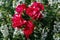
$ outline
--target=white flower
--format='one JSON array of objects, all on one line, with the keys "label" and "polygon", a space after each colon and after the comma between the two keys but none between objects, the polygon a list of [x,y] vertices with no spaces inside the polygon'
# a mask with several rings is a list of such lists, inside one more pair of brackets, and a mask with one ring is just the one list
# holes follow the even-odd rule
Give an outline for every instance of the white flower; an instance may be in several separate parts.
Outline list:
[{"label": "white flower", "polygon": [[5,3],[1,1],[0,2],[0,6]]},{"label": "white flower", "polygon": [[2,34],[3,34],[4,37],[7,37],[9,34],[7,25],[1,25],[1,29],[0,29]]},{"label": "white flower", "polygon": [[20,29],[19,29],[16,27],[13,34],[13,38],[17,35],[18,37],[19,34],[23,34],[23,31]]},{"label": "white flower", "polygon": [[58,4],[58,8],[60,8],[60,4]]}]

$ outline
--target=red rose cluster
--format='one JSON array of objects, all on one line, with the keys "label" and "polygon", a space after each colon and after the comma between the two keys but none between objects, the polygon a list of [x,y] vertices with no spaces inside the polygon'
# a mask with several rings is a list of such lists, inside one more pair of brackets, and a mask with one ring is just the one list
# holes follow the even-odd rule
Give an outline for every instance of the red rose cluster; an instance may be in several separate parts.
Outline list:
[{"label": "red rose cluster", "polygon": [[44,10],[44,5],[40,3],[34,2],[33,1],[32,5],[27,8],[26,13],[28,15],[34,20],[42,17],[42,15],[40,11],[43,10]]},{"label": "red rose cluster", "polygon": [[24,24],[26,26],[23,31],[24,35],[25,33],[26,38],[30,38],[28,37],[33,33],[34,27],[34,26],[33,22],[29,20],[27,21],[23,19],[22,15],[23,11],[26,11],[26,14],[32,18],[34,20],[40,18],[42,18],[43,17],[41,12],[39,11],[44,10],[44,5],[40,3],[36,2],[32,2],[34,3],[30,6],[28,7],[26,7],[26,4],[22,4],[17,6],[16,9],[17,14],[14,14],[12,18],[12,24],[13,28],[16,28],[16,26],[19,30]]}]

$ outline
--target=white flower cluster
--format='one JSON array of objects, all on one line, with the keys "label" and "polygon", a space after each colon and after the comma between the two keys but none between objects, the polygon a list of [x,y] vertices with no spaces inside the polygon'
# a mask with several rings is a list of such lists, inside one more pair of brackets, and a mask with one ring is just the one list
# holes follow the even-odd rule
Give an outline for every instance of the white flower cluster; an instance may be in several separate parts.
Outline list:
[{"label": "white flower cluster", "polygon": [[20,2],[25,3],[25,0],[17,0],[19,1],[13,0],[13,8],[14,8],[20,4]]},{"label": "white flower cluster", "polygon": [[58,8],[60,8],[60,4],[58,4]]},{"label": "white flower cluster", "polygon": [[0,6],[1,6],[5,3],[1,1],[3,0],[0,0]]},{"label": "white flower cluster", "polygon": [[57,33],[56,32],[53,36],[54,40],[60,40],[59,34]]},{"label": "white flower cluster", "polygon": [[53,38],[55,39],[53,40],[60,40],[59,34],[60,36],[59,31],[60,33],[60,22],[55,21],[54,23],[55,23],[53,32],[54,32]]},{"label": "white flower cluster", "polygon": [[54,32],[60,32],[60,22],[55,21],[54,24],[55,22],[54,28]]},{"label": "white flower cluster", "polygon": [[46,30],[47,29],[43,29],[41,35],[41,37],[42,35],[41,40],[45,40],[46,37],[48,32],[44,30]]},{"label": "white flower cluster", "polygon": [[9,35],[8,28],[6,24],[4,25],[2,24],[0,28],[1,33],[2,33],[4,38],[8,36]]},{"label": "white flower cluster", "polygon": [[23,31],[20,29],[15,28],[13,35],[13,39],[16,35],[23,34]]}]

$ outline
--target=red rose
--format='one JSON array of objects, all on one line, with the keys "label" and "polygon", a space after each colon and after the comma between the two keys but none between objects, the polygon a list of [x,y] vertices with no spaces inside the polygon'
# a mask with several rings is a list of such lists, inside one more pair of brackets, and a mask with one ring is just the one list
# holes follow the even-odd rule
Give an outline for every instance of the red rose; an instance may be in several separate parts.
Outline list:
[{"label": "red rose", "polygon": [[40,10],[44,10],[44,5],[42,3],[38,3]]},{"label": "red rose", "polygon": [[22,5],[18,5],[16,8],[16,12],[20,13],[24,11],[25,9],[26,11],[26,5],[24,4],[20,4]]},{"label": "red rose", "polygon": [[37,8],[38,6],[39,10],[44,10],[44,5],[42,3],[34,2],[33,3],[31,6],[33,8]]},{"label": "red rose", "polygon": [[33,3],[33,4],[27,8],[26,13],[28,16],[29,16],[34,20],[39,18],[42,17],[40,11],[45,9],[44,8],[44,7],[42,3],[34,2]]},{"label": "red rose", "polygon": [[12,19],[12,25],[15,29],[15,27],[19,28],[25,24],[26,22],[27,21],[23,19],[20,14],[14,14],[13,18]]},{"label": "red rose", "polygon": [[38,3],[37,2],[33,2],[31,5],[32,8],[34,8],[38,7]]},{"label": "red rose", "polygon": [[26,14],[32,18],[33,20],[38,19],[41,13],[40,12],[39,8],[37,7],[38,8],[33,8],[29,7],[28,9],[27,7]]},{"label": "red rose", "polygon": [[25,29],[23,30],[24,34],[26,37],[26,38],[30,38],[28,37],[33,33],[34,29],[34,23],[33,25],[32,21],[28,21],[25,25],[26,25]]}]

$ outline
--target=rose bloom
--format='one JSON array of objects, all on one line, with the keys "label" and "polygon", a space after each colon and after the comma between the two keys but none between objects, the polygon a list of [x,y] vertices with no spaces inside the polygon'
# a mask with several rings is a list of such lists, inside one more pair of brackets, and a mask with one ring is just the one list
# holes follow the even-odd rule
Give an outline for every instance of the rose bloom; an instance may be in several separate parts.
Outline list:
[{"label": "rose bloom", "polygon": [[15,27],[19,28],[23,26],[26,22],[26,20],[24,20],[20,14],[14,14],[12,20],[12,25],[15,29]]},{"label": "rose bloom", "polygon": [[24,30],[23,29],[24,35],[27,37],[25,38],[29,38],[29,36],[33,33],[34,29],[34,23],[33,25],[32,21],[27,21],[25,25],[26,26]]}]

